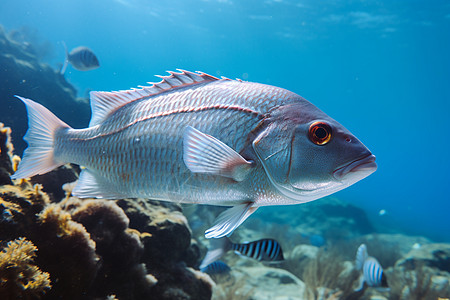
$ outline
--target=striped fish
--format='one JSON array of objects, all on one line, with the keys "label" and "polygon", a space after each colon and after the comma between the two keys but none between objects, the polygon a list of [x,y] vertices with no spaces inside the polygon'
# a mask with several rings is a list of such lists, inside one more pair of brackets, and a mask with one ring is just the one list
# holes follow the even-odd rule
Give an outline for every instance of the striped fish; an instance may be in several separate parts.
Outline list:
[{"label": "striped fish", "polygon": [[204,267],[219,259],[221,257],[228,251],[232,250],[236,253],[259,261],[270,262],[279,262],[284,260],[282,248],[276,240],[272,239],[263,239],[255,241],[243,243],[233,243],[226,237],[222,238],[216,239],[211,242],[207,253],[201,264],[200,268]]},{"label": "striped fish", "polygon": [[84,46],[80,46],[75,48],[69,53],[67,47],[65,43],[63,43],[65,49],[66,57],[65,61],[60,73],[64,74],[69,62],[76,70],[85,71],[92,70],[97,68],[100,66],[99,61],[93,51],[89,48]]},{"label": "striped fish", "polygon": [[384,274],[383,269],[379,262],[375,258],[368,255],[367,248],[365,244],[361,244],[357,251],[355,265],[356,265],[356,269],[362,271],[360,278],[359,287],[354,291],[360,291],[364,288],[364,284],[370,287],[384,288],[387,287],[387,282],[386,277]]},{"label": "striped fish", "polygon": [[218,238],[229,235],[260,206],[297,204],[315,200],[345,188],[376,171],[375,157],[360,141],[341,125],[299,95],[277,87],[225,78],[220,79],[204,73],[196,73],[180,70],[147,87],[119,92],[91,92],[92,117],[88,129],[73,129],[41,105],[31,100],[19,97],[27,106],[29,126],[25,139],[29,145],[13,179],[24,178],[48,172],[68,162],[85,166],[72,193],[79,198],[100,198],[115,199],[136,197],[177,202],[233,206],[218,216],[212,227],[206,231],[206,238]]},{"label": "striped fish", "polygon": [[211,275],[220,274],[225,274],[230,272],[231,270],[229,266],[225,263],[221,261],[215,261],[205,266],[207,267],[200,268],[201,272],[206,273]]}]

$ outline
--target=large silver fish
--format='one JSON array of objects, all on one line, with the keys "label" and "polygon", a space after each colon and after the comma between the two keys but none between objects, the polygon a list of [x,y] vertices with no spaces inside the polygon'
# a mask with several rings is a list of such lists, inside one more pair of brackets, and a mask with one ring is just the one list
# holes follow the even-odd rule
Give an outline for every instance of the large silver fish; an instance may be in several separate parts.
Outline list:
[{"label": "large silver fish", "polygon": [[345,188],[376,171],[375,157],[360,141],[341,125],[302,97],[285,89],[262,84],[224,78],[219,79],[204,73],[179,70],[162,77],[162,81],[147,87],[117,92],[91,92],[92,119],[87,129],[72,129],[40,104],[21,97],[28,110],[29,128],[25,138],[29,145],[13,178],[23,178],[45,173],[67,162],[78,164],[85,167],[73,192],[74,196],[105,198],[141,197],[178,202],[233,206],[218,217],[213,227],[206,231],[206,238],[219,238],[230,234],[260,206],[304,203],[320,198]]}]

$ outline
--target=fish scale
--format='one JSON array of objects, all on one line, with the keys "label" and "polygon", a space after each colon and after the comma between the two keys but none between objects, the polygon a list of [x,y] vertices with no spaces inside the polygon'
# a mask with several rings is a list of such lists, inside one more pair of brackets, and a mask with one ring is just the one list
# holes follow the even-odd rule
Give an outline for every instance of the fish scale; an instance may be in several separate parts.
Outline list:
[{"label": "fish scale", "polygon": [[[242,150],[248,133],[261,121],[262,112],[255,114],[249,113],[255,105],[250,109],[237,107],[241,94],[253,90],[254,86],[233,90],[234,85],[247,85],[242,82],[235,82],[231,86],[229,81],[221,81],[217,84],[226,84],[226,88],[221,89],[227,97],[222,97],[213,89],[207,86],[199,87],[206,89],[203,93],[195,93],[198,98],[203,99],[199,107],[207,106],[213,108],[196,111],[194,106],[187,106],[193,102],[192,89],[177,92],[175,96],[171,94],[158,96],[157,99],[142,99],[118,110],[103,124],[82,133],[79,138],[77,130],[67,135],[57,144],[64,145],[63,153],[57,155],[57,159],[72,161],[95,171],[100,175],[114,182],[119,189],[137,197],[149,197],[155,199],[164,199],[169,192],[173,200],[187,202],[201,202],[205,196],[200,187],[205,185],[218,187],[215,193],[218,201],[226,200],[230,205],[242,200],[242,192],[234,193],[229,191],[230,180],[212,176],[192,175],[182,162],[182,145],[183,131],[179,129],[190,125],[219,139],[234,149]],[[248,188],[249,183],[236,183],[238,189]],[[143,148],[135,146],[136,137],[139,137]],[[121,157],[108,155],[117,152],[128,154]],[[164,115],[164,112],[174,110],[182,111]],[[268,94],[274,88],[263,86]],[[214,201],[208,193],[209,202]],[[176,187],[171,191],[166,187]],[[100,161],[92,158],[101,157]],[[191,186],[198,187],[192,191]],[[233,105],[232,110],[226,108]],[[132,162],[140,162],[139,166]],[[216,125],[220,119],[220,126]],[[262,107],[263,112],[267,108]],[[137,123],[135,119],[141,119]]]}]

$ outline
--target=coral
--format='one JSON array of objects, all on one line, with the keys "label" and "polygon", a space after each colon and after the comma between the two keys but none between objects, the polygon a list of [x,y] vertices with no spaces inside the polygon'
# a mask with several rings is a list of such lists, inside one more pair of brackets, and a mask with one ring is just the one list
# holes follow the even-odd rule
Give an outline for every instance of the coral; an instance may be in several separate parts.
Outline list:
[{"label": "coral", "polygon": [[[191,241],[191,235],[187,224],[187,220],[181,212],[181,208],[176,204],[153,201],[151,202],[139,199],[129,200],[126,199],[116,202],[125,212],[130,219],[130,228],[133,228],[141,232],[141,239],[145,247],[144,260],[147,266],[152,267],[159,267],[167,265],[167,263],[180,260],[189,248]],[[168,249],[164,245],[171,245]]]},{"label": "coral", "polygon": [[193,266],[198,264],[200,252],[197,245],[191,242],[191,235],[186,219],[182,213],[179,205],[171,203],[138,199],[123,199],[116,202],[123,209],[130,220],[130,227],[137,231],[144,246],[142,259],[149,271],[158,281],[152,290],[152,299],[209,299],[211,295],[212,283],[203,276],[199,272],[185,266]]},{"label": "coral", "polygon": [[82,200],[72,197],[62,202],[61,205],[71,212],[72,219],[83,225],[90,234],[96,245],[96,253],[101,257],[101,266],[98,271],[98,273],[92,284],[95,288],[92,292],[94,296],[101,297],[113,293],[120,299],[137,299],[150,297],[151,293],[151,288],[156,282],[151,276],[147,277],[146,268],[141,262],[141,257],[144,249],[139,237],[139,233],[128,228],[129,220],[122,209],[113,201],[103,200],[99,199],[95,200]]},{"label": "coral", "polygon": [[11,240],[21,236],[29,236],[35,229],[37,221],[37,214],[49,203],[49,199],[47,195],[42,192],[42,186],[38,185],[33,185],[28,181],[24,180],[20,180],[18,185],[6,185],[0,186],[0,240]]},{"label": "coral", "polygon": [[11,139],[11,129],[7,127],[4,127],[4,124],[0,122],[0,185],[12,184],[10,176],[13,172],[13,167],[12,160],[13,156],[12,151],[13,151],[13,147],[10,141]]},{"label": "coral", "polygon": [[0,253],[0,294],[3,299],[25,299],[40,298],[51,286],[48,272],[42,272],[37,266],[33,265],[33,261],[36,255],[37,248],[29,241],[24,238],[20,238],[8,243],[6,247]]},{"label": "coral", "polygon": [[99,258],[95,252],[96,248],[95,242],[90,237],[90,235],[82,225],[72,220],[71,214],[62,209],[60,205],[56,204],[48,204],[38,216],[37,231],[33,235],[33,239],[40,250],[40,254],[37,260],[38,263],[46,267],[49,272],[54,283],[52,290],[49,292],[49,296],[59,296],[65,298],[76,297],[80,297],[88,292],[99,268]]}]

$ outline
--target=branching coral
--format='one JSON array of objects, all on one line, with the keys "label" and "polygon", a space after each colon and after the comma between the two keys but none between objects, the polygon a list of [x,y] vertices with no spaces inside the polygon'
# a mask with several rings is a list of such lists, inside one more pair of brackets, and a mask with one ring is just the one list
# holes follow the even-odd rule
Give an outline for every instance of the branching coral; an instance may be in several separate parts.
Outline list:
[{"label": "branching coral", "polygon": [[3,299],[15,299],[19,298],[26,299],[38,298],[44,294],[51,286],[49,277],[49,273],[41,271],[38,267],[33,264],[37,249],[32,243],[24,238],[20,238],[13,241],[9,242],[0,254],[0,294]]}]

